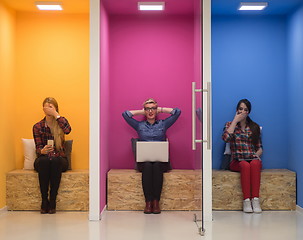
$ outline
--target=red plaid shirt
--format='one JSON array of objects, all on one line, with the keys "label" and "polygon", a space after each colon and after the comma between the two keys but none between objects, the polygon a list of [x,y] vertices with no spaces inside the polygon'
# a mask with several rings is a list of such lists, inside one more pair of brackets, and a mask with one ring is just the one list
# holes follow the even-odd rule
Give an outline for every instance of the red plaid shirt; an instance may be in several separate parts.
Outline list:
[{"label": "red plaid shirt", "polygon": [[252,144],[252,136],[251,138],[252,133],[251,129],[246,125],[246,126],[243,132],[241,129],[240,123],[237,124],[235,128],[234,133],[228,133],[227,130],[230,126],[232,122],[227,122],[225,126],[222,138],[225,142],[229,142],[230,144],[232,159],[241,160],[250,160],[259,159],[259,158],[256,154],[259,148],[262,148],[261,137],[259,140],[257,145],[256,146]]},{"label": "red plaid shirt", "polygon": [[[41,155],[41,151],[47,143],[47,140],[53,140],[54,138],[49,127],[48,127],[44,118],[33,126],[33,136],[35,141],[37,157]],[[57,120],[58,124],[65,134],[69,134],[71,131],[71,127],[68,122],[66,118],[60,116]],[[56,150],[55,145],[54,147],[54,151],[51,152],[47,155],[50,157],[56,157],[60,156],[64,157],[65,156],[64,151],[64,149],[60,150],[61,151]]]}]

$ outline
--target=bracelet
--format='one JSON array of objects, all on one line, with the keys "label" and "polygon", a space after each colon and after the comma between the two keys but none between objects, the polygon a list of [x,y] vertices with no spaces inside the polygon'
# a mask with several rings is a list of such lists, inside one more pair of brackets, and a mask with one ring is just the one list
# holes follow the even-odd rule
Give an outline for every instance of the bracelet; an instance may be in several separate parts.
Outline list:
[{"label": "bracelet", "polygon": [[163,107],[161,107],[161,113],[163,113]]}]

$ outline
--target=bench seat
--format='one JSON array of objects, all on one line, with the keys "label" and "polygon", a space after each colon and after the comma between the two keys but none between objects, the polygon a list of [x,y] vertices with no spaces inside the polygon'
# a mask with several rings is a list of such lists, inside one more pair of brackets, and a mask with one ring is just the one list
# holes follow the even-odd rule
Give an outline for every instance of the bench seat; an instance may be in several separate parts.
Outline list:
[{"label": "bench seat", "polygon": [[[8,210],[40,210],[41,200],[38,177],[38,173],[33,170],[26,170],[19,169],[8,172],[6,175],[6,202]],[[89,175],[88,170],[71,170],[63,173],[57,198],[57,210],[86,211],[88,210],[89,202]]]},{"label": "bench seat", "polygon": [[[201,210],[201,173],[197,170],[173,170],[164,174],[164,178],[163,187],[160,204],[162,210]],[[261,206],[263,210],[296,210],[296,173],[285,169],[270,169],[261,171],[261,185],[260,194]],[[113,169],[108,172],[107,206],[109,210],[143,210],[145,205],[141,182],[141,173],[128,169]],[[220,170],[213,170],[212,177],[213,210],[242,210],[242,193],[240,179],[240,173]]]},{"label": "bench seat", "polygon": [[[263,210],[296,210],[296,173],[286,169],[266,169],[261,171],[260,200],[261,206]],[[212,180],[213,208],[215,210],[242,210],[242,205],[243,197],[240,180],[240,173],[224,170],[213,170]]]},{"label": "bench seat", "polygon": [[[201,190],[198,183],[201,179],[201,175],[199,171],[191,170],[173,170],[164,174],[163,186],[160,204],[162,210],[194,210],[201,209]],[[145,203],[141,183],[141,173],[136,172],[135,170],[125,169],[113,169],[108,172],[108,181],[107,200],[108,198],[107,206],[108,210],[141,210],[145,208]]]}]

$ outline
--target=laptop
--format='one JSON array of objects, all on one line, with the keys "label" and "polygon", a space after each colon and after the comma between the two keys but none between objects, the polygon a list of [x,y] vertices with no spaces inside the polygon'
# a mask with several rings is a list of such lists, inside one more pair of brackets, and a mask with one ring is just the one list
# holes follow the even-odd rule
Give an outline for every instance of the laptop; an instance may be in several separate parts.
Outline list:
[{"label": "laptop", "polygon": [[136,161],[139,162],[168,162],[169,158],[169,142],[167,141],[156,141],[152,142],[144,141],[138,141],[136,147]]}]

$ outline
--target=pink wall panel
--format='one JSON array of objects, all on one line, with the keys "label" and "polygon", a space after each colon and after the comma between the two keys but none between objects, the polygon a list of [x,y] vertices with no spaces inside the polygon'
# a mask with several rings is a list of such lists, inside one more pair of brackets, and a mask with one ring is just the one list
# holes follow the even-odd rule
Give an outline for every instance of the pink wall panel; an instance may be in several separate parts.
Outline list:
[{"label": "pink wall panel", "polygon": [[100,55],[101,59],[100,60],[101,65],[100,68],[101,77],[100,88],[100,121],[100,126],[101,130],[100,135],[100,153],[101,157],[100,162],[100,209],[102,210],[106,203],[106,184],[107,172],[109,167],[108,160],[108,142],[109,108],[109,54],[108,49],[109,51],[108,32],[108,18],[107,14],[102,5],[101,6],[101,16],[100,14],[101,19],[100,40],[101,40],[100,45],[101,54]]},{"label": "pink wall panel", "polygon": [[[194,169],[193,151],[191,149],[191,83],[194,79],[194,16],[177,16],[139,15],[137,16],[109,16],[109,74],[110,84],[109,99],[110,111],[108,128],[109,132],[108,141],[109,167],[114,169],[133,168],[134,162],[131,150],[130,139],[137,136],[135,131],[125,122],[121,115],[124,110],[141,109],[143,101],[152,96],[158,101],[159,106],[170,107],[179,107],[182,111],[180,118],[167,132],[170,142],[170,155],[173,168],[180,169]],[[159,117],[167,117],[168,115],[163,114]]]}]

